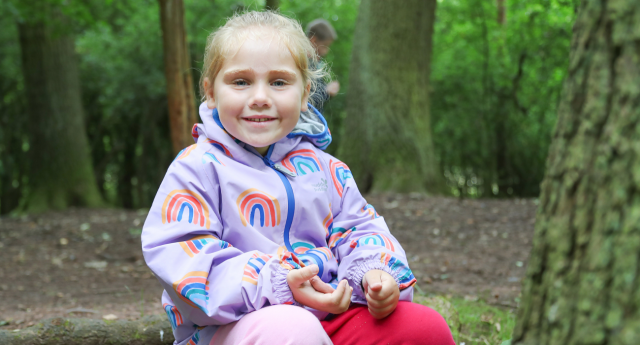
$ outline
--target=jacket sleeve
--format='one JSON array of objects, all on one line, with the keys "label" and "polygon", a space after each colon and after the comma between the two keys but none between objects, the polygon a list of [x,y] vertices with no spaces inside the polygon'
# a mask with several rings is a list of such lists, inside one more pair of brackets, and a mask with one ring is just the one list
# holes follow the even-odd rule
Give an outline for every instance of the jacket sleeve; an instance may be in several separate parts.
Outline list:
[{"label": "jacket sleeve", "polygon": [[212,159],[203,159],[204,155],[212,155],[192,145],[183,151],[170,166],[156,196],[144,225],[142,236],[142,247],[145,261],[161,283],[181,314],[199,326],[227,324],[238,320],[245,314],[269,305],[282,304],[295,304],[292,294],[286,282],[286,275],[290,269],[300,267],[286,252],[277,257],[256,251],[244,252],[225,241],[225,232],[219,214],[219,187]]},{"label": "jacket sleeve", "polygon": [[366,271],[377,269],[389,273],[396,281],[401,291],[400,300],[412,301],[413,286],[416,280],[412,272],[408,267],[406,255],[399,243],[391,234],[383,218],[377,213],[372,205],[368,204],[359,191],[347,165],[331,157],[329,163],[333,188],[333,226],[327,240],[329,247],[339,262],[338,279],[347,279],[353,290],[352,302],[367,304],[361,283]]}]

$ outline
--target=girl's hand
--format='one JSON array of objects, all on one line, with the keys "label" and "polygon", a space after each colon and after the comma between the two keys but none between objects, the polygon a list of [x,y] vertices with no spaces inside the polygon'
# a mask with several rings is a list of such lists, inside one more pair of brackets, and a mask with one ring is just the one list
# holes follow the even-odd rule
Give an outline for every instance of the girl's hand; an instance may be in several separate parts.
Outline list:
[{"label": "girl's hand", "polygon": [[291,290],[296,301],[306,306],[322,311],[328,312],[334,314],[339,314],[344,312],[348,309],[353,289],[349,286],[346,280],[341,281],[336,290],[316,276],[319,270],[317,265],[311,265],[299,269],[291,270],[287,275],[287,282]]},{"label": "girl's hand", "polygon": [[387,272],[380,270],[371,270],[367,272],[363,278],[362,283],[368,304],[368,308],[371,315],[377,319],[383,319],[393,312],[397,306],[400,293],[399,288],[394,278]]}]

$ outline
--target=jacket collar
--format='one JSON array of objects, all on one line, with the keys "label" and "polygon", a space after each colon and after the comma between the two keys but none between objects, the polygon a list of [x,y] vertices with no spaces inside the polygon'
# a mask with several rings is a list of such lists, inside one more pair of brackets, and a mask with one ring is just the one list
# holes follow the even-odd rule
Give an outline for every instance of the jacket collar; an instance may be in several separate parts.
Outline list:
[{"label": "jacket collar", "polygon": [[[326,121],[320,112],[309,103],[309,110],[305,112],[301,112],[298,122],[292,131],[286,137],[279,140],[271,150],[270,160],[277,161],[283,157],[297,146],[300,142],[304,140],[308,141],[320,149],[325,150],[331,142],[332,138]],[[199,108],[200,116],[203,122],[204,126],[195,126],[193,135],[195,139],[200,135],[223,144],[232,153],[239,149],[246,152],[248,148],[244,148],[246,144],[227,133],[219,118],[217,109],[209,109],[204,101]],[[238,156],[242,153],[238,151]]]}]

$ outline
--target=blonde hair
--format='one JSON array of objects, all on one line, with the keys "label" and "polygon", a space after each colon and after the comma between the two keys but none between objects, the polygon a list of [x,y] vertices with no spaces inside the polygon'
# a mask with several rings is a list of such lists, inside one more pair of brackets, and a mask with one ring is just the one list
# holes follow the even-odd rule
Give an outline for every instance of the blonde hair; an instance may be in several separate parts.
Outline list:
[{"label": "blonde hair", "polygon": [[[327,79],[330,75],[326,72],[324,64],[318,64],[319,58],[312,45],[298,22],[273,11],[252,11],[243,13],[236,13],[221,27],[209,35],[205,50],[203,72],[200,81],[200,90],[202,97],[206,98],[206,91],[203,83],[205,78],[209,78],[212,85],[224,62],[225,57],[231,56],[248,38],[255,37],[256,29],[271,29],[272,33],[283,43],[290,53],[303,77],[303,85],[311,84],[311,93],[318,89],[317,84],[322,79]],[[309,102],[312,102],[313,97],[309,96]]]}]

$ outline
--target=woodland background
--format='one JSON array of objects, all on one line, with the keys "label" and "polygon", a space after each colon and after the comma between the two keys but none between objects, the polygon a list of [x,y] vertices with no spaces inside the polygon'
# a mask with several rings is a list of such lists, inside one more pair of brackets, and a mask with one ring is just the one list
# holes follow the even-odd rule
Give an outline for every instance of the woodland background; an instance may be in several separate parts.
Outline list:
[{"label": "woodland background", "polygon": [[[340,35],[326,59],[342,86],[341,93],[325,105],[325,113],[335,139],[328,151],[347,163],[369,202],[376,205],[405,249],[416,279],[416,302],[428,304],[428,297],[454,305],[453,313],[443,312],[458,339],[467,344],[636,344],[640,330],[640,117],[640,3],[636,0],[531,0],[459,1],[453,0],[269,1],[184,0],[184,27],[166,4],[182,4],[181,0],[127,1],[0,0],[0,214],[0,223],[0,328],[35,327],[20,334],[0,331],[0,340],[12,338],[18,343],[48,335],[70,345],[75,323],[34,324],[48,316],[91,314],[143,320],[137,323],[122,323],[137,337],[148,328],[143,316],[158,306],[159,286],[140,255],[140,227],[165,170],[181,146],[176,144],[174,118],[167,110],[175,99],[174,86],[196,84],[205,37],[236,10],[275,8],[305,24],[319,16],[332,22]],[[173,55],[191,64],[177,79],[165,78],[163,58]],[[105,322],[87,326],[93,333],[117,334]],[[181,105],[194,108],[198,97],[189,95]],[[167,49],[167,36],[177,37],[174,51]],[[190,124],[178,123],[184,138]],[[56,337],[57,329],[71,338]],[[167,31],[168,16],[175,20]],[[129,337],[117,343],[135,343]]]},{"label": "woodland background", "polygon": [[[442,0],[437,2],[430,69],[431,133],[420,134],[432,138],[438,174],[442,175],[439,191],[462,197],[536,197],[539,193],[562,84],[567,70],[572,24],[575,18],[576,1],[528,0],[468,1]],[[94,177],[103,205],[136,209],[149,207],[174,153],[170,141],[159,7],[156,0],[59,1],[66,20],[64,27],[56,29],[73,38],[77,55],[84,120]],[[25,202],[31,187],[29,150],[41,150],[49,155],[66,155],[46,145],[36,145],[28,126],[38,126],[38,119],[29,118],[27,109],[38,103],[26,93],[18,26],[43,15],[37,6],[29,6],[29,2],[0,0],[0,189],[0,214],[29,209]],[[340,94],[325,105],[325,115],[335,139],[327,151],[341,158],[341,147],[353,133],[345,124],[347,118],[357,116],[347,106],[352,49],[360,39],[354,32],[360,2],[356,0],[309,1],[305,0],[280,0],[279,7],[281,12],[297,19],[304,25],[316,18],[325,18],[333,24],[339,36],[326,59],[342,87]],[[235,11],[264,8],[264,1],[185,0],[185,23],[194,84],[199,78],[206,36]],[[408,35],[402,38],[402,44],[411,45],[421,38]],[[361,189],[376,189],[376,185],[363,184]]]}]

